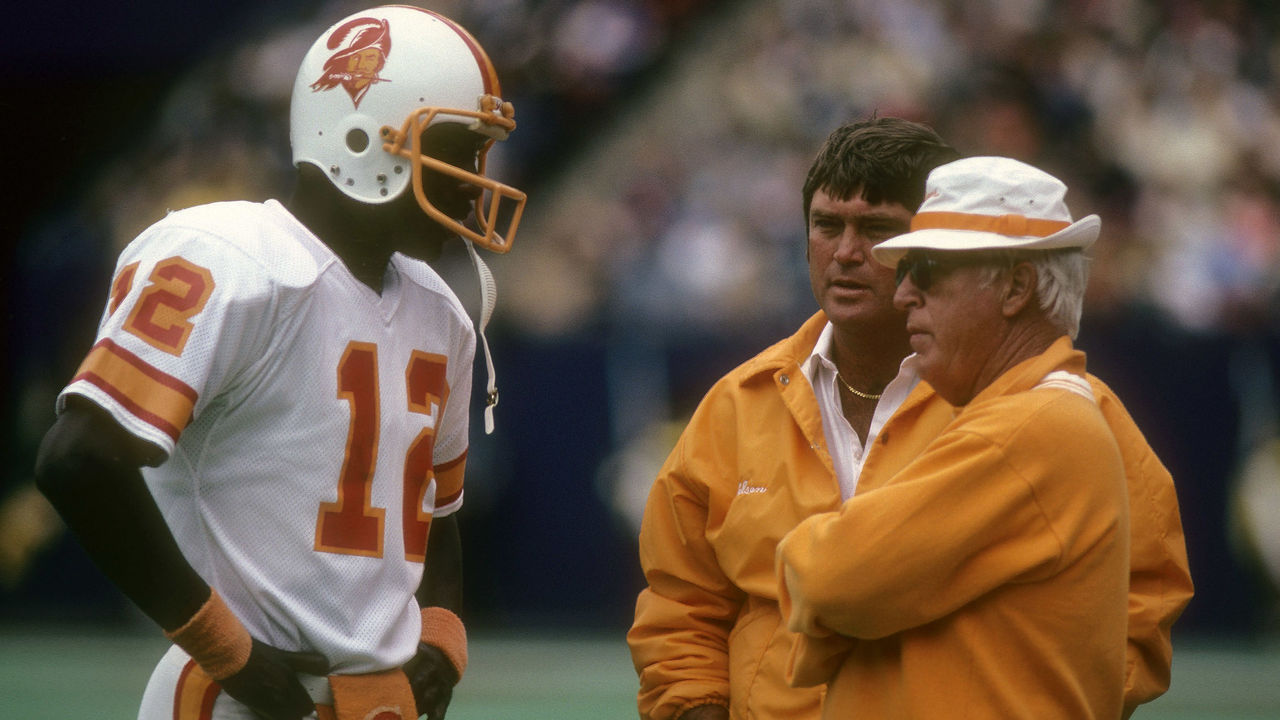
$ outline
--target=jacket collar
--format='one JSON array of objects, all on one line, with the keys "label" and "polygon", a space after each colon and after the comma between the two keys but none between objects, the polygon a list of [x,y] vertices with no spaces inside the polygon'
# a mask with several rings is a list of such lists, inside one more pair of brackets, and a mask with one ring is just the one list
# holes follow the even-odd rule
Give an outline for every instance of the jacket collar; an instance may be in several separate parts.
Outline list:
[{"label": "jacket collar", "polygon": [[1075,350],[1072,342],[1068,336],[1062,336],[1055,341],[1042,353],[1017,364],[998,377],[971,400],[969,404],[972,405],[990,398],[1029,390],[1040,382],[1046,375],[1056,370],[1063,370],[1082,377],[1086,377],[1086,362],[1085,353]]},{"label": "jacket collar", "polygon": [[[828,319],[824,312],[819,310],[807,320],[801,326],[793,335],[778,342],[745,363],[740,381],[745,384],[762,375],[774,376],[783,371],[795,374],[801,373],[800,367],[811,355],[822,332],[828,323]],[[918,382],[899,409],[899,413],[928,401],[937,393],[926,382]]]},{"label": "jacket collar", "polygon": [[762,373],[772,375],[781,370],[794,368],[793,372],[798,372],[800,364],[804,362],[812,352],[823,329],[828,322],[825,313],[820,310],[806,320],[793,335],[776,343],[745,363],[743,378],[744,382]]}]

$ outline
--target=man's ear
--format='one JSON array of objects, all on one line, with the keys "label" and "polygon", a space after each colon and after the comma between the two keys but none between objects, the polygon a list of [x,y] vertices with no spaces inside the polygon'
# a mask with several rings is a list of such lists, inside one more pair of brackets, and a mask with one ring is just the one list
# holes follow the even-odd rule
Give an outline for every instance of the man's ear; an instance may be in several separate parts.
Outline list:
[{"label": "man's ear", "polygon": [[1001,305],[1002,315],[1006,318],[1013,318],[1035,302],[1038,275],[1037,270],[1031,262],[1017,262],[1009,271],[1007,282],[1003,292]]}]

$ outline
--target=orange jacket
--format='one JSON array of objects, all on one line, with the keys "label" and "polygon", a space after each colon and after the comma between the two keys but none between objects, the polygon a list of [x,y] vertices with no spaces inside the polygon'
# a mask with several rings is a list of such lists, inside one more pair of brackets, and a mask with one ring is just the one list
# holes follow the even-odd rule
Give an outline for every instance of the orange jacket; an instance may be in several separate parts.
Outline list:
[{"label": "orange jacket", "polygon": [[[640,555],[648,586],[640,595],[628,640],[640,681],[638,700],[641,717],[666,720],[698,704],[728,704],[734,718],[811,719],[820,716],[821,688],[790,688],[786,675],[793,638],[779,614],[774,559],[776,543],[807,516],[839,509],[841,497],[824,439],[818,405],[799,367],[811,352],[827,319],[819,312],[794,334],[736,368],[713,386],[691,419],[651,489],[640,536]],[[1121,446],[1129,476],[1133,534],[1129,637],[1130,688],[1125,701],[1144,702],[1167,689],[1171,657],[1168,629],[1191,595],[1180,521],[1171,478],[1110,391],[1090,377],[1103,410]],[[921,382],[886,425],[864,464],[863,476],[894,471],[919,454],[953,417],[953,410]]]},{"label": "orange jacket", "polygon": [[1043,353],[1008,370],[957,413],[955,420],[903,469],[891,476],[862,474],[857,494],[836,512],[809,517],[783,539],[778,549],[782,612],[793,629],[806,633],[796,646],[799,676],[805,674],[807,638],[825,639],[837,634],[853,638],[828,685],[823,717],[928,718],[1116,718],[1122,715],[1129,575],[1128,504],[1123,462],[1113,435],[1094,400],[1060,387],[1031,390],[1055,369],[1084,378],[1084,356],[1064,337]]}]

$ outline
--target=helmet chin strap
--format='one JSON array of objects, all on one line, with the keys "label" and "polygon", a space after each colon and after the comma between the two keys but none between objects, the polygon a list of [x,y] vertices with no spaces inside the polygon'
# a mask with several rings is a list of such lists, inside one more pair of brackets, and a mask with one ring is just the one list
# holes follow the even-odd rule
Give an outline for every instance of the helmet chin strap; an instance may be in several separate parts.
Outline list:
[{"label": "helmet chin strap", "polygon": [[496,283],[491,271],[481,258],[472,241],[464,238],[465,243],[480,284],[482,306],[478,331],[485,357],[487,371],[486,404],[484,412],[485,434],[492,434],[495,426],[494,419],[494,408],[498,402],[498,392],[496,388],[496,374],[491,354],[485,333],[485,329],[490,319],[496,303]]}]

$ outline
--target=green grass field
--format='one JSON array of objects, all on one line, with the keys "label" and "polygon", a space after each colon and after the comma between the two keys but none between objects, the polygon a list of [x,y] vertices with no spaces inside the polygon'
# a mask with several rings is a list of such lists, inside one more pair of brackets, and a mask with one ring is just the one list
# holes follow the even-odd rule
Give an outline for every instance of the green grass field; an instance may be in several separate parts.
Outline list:
[{"label": "green grass field", "polygon": [[[635,679],[622,637],[582,636],[554,637],[479,633],[472,639],[470,667],[448,713],[449,720],[604,719],[635,717],[633,701]],[[136,717],[137,703],[152,666],[166,646],[162,638],[147,634],[22,630],[0,631],[0,720],[126,719]],[[1280,646],[1229,648],[1220,643],[1188,642],[1177,646],[1171,692],[1134,715],[1141,720],[1277,720],[1280,716]]]}]

